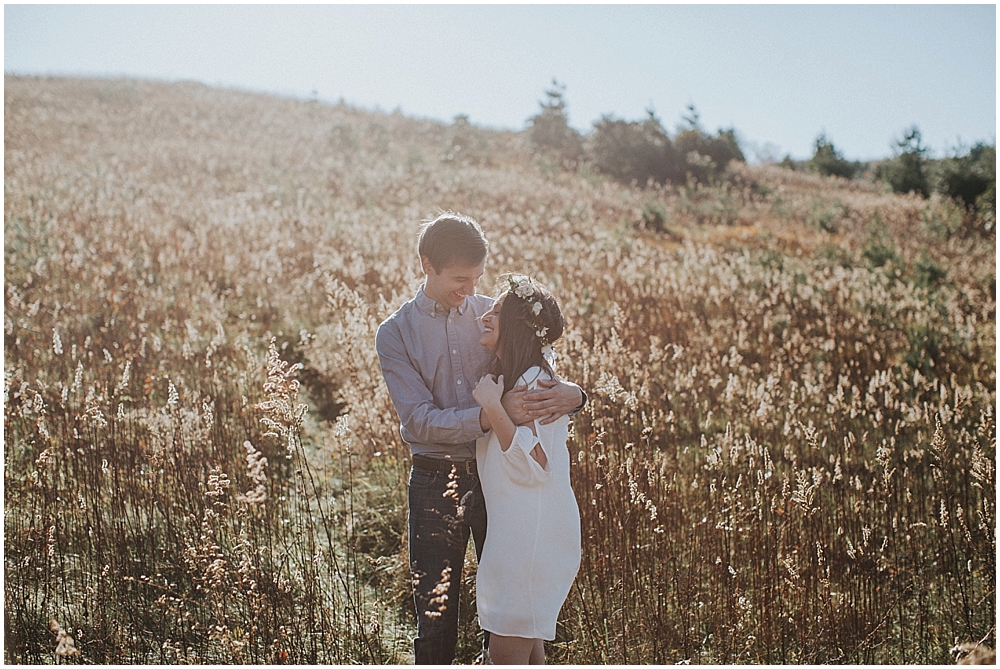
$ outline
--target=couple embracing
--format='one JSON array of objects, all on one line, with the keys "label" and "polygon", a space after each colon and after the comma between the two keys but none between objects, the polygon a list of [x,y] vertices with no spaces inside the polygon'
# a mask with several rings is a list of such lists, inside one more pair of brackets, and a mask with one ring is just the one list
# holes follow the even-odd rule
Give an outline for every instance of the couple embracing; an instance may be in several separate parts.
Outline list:
[{"label": "couple embracing", "polygon": [[545,640],[554,640],[557,617],[580,564],[580,516],[570,482],[567,440],[569,416],[587,402],[582,389],[555,376],[552,343],[562,334],[564,322],[557,302],[545,288],[528,277],[507,275],[496,299],[475,293],[487,261],[488,243],[479,225],[472,218],[448,212],[421,226],[417,250],[426,280],[415,296],[381,324],[375,339],[382,373],[412,455],[409,489],[409,550],[419,631],[413,647],[417,664],[451,664],[456,652],[460,582],[468,539],[471,534],[479,563],[477,574],[477,609],[488,661],[499,664],[543,664]]}]

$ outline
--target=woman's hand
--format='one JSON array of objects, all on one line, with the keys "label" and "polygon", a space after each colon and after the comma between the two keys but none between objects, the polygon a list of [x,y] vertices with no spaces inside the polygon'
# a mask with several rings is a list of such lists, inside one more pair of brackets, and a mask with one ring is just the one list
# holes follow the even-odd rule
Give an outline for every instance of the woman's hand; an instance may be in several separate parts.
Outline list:
[{"label": "woman's hand", "polygon": [[507,451],[510,447],[517,429],[504,409],[501,402],[503,395],[504,384],[502,375],[494,379],[493,375],[486,375],[480,379],[473,392],[473,396],[482,408],[482,412],[487,415],[503,451]]},{"label": "woman's hand", "polygon": [[480,379],[473,392],[473,396],[479,405],[485,409],[489,409],[497,407],[502,407],[501,402],[503,394],[503,374],[496,378],[492,375],[486,375]]}]

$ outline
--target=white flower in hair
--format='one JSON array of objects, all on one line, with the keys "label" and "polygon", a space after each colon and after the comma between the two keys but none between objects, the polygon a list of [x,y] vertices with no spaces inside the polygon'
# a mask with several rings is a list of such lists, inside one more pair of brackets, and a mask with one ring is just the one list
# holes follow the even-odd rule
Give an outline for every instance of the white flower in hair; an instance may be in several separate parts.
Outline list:
[{"label": "white flower in hair", "polygon": [[523,299],[526,299],[532,296],[534,292],[533,288],[528,277],[520,277],[517,281],[515,290],[514,291],[517,296]]},{"label": "white flower in hair", "polygon": [[544,307],[540,296],[536,296],[536,291],[529,276],[508,274],[505,278],[510,292],[527,303],[530,314],[530,324],[534,330],[535,334],[541,341],[544,348],[550,344],[546,338],[548,327],[542,325],[543,321],[538,320]]},{"label": "white flower in hair", "polygon": [[554,366],[555,360],[556,362],[557,355],[553,348],[550,344],[546,344],[540,349],[544,359],[548,362],[550,366]]}]

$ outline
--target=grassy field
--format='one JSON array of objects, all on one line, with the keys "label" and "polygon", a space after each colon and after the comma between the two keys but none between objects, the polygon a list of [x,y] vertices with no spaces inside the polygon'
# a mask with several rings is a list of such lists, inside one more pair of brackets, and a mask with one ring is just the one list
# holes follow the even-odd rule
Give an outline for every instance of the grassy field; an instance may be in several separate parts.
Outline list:
[{"label": "grassy field", "polygon": [[[492,244],[483,293],[506,271],[530,273],[551,287],[568,319],[558,370],[587,389],[591,401],[573,423],[570,446],[585,539],[581,571],[565,606],[548,660],[569,663],[945,663],[956,640],[995,645],[996,221],[976,219],[951,201],[892,195],[876,184],[735,163],[717,184],[642,189],[615,184],[585,166],[565,172],[552,157],[533,153],[524,135],[386,114],[186,84],[5,77],[4,236],[4,658],[6,662],[183,663],[408,663],[414,626],[405,543],[408,455],[374,355],[374,329],[420,286],[414,239],[421,220],[449,208],[479,219]],[[463,608],[459,658],[476,660],[474,607]],[[470,557],[462,597],[474,603],[474,558]]]}]

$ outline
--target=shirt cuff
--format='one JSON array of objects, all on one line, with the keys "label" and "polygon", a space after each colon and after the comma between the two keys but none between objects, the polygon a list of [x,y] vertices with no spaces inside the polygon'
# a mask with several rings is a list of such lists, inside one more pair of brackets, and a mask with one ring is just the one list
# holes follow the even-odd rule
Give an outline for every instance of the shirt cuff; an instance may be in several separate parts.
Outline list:
[{"label": "shirt cuff", "polygon": [[485,435],[480,420],[481,408],[477,406],[473,408],[467,409],[460,412],[463,430],[474,435],[474,439]]}]

